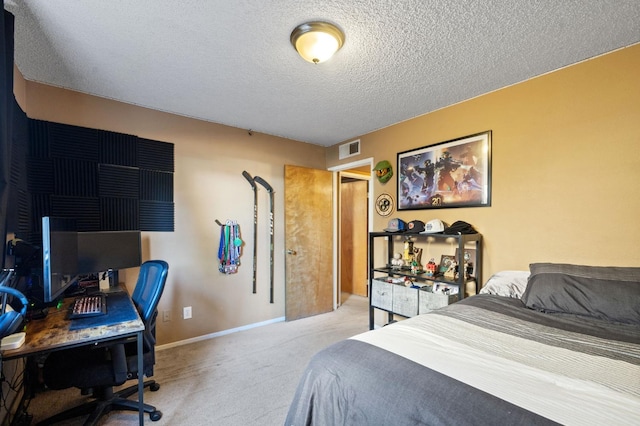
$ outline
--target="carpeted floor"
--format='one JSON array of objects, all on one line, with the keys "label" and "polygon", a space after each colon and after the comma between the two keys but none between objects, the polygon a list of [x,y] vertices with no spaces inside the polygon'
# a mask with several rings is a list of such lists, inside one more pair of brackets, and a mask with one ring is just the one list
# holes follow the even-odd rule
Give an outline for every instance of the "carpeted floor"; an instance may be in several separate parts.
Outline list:
[{"label": "carpeted floor", "polygon": [[[368,329],[368,299],[350,295],[337,311],[290,322],[276,323],[199,342],[158,351],[154,378],[162,386],[157,392],[145,391],[144,402],[155,405],[163,413],[163,417],[153,425],[214,425],[219,426],[282,425],[299,379],[310,358],[319,350],[342,339],[361,333]],[[35,423],[65,408],[78,404],[83,398],[76,388],[63,391],[45,391],[32,400],[28,410]],[[138,424],[138,412],[113,412],[103,420],[102,425],[114,426]],[[82,418],[65,424],[69,425],[82,424]],[[145,413],[145,423],[150,424],[149,417]]]}]

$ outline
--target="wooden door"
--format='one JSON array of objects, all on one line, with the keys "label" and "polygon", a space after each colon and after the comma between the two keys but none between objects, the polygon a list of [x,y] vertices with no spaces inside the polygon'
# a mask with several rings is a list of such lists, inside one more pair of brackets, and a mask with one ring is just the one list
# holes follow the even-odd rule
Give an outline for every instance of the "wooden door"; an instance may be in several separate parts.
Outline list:
[{"label": "wooden door", "polygon": [[333,176],[331,172],[295,166],[285,165],[285,319],[289,321],[323,313],[333,310]]},{"label": "wooden door", "polygon": [[340,221],[341,225],[340,232],[340,253],[339,257],[340,269],[340,287],[343,292],[367,297],[367,252],[368,236],[367,232],[368,208],[367,204],[368,184],[367,180],[351,180],[340,184]]}]

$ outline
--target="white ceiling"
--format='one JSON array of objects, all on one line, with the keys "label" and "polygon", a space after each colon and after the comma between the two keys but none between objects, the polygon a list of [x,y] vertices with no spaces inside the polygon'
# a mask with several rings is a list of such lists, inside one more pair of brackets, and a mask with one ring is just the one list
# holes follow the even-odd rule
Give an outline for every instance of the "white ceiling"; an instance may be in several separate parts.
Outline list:
[{"label": "white ceiling", "polygon": [[[328,146],[575,63],[640,41],[640,0],[387,0],[179,0],[5,0],[5,8],[16,15],[15,62],[26,79],[171,113],[306,142]],[[289,44],[290,32],[299,24],[311,20],[328,20],[342,28],[347,38],[342,49],[328,62],[316,65],[304,61]]]}]

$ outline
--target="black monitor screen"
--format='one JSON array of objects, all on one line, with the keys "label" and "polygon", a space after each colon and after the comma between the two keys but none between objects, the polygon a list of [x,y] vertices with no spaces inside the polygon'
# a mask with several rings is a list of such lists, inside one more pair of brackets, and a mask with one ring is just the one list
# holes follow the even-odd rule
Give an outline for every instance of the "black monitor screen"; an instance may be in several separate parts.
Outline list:
[{"label": "black monitor screen", "polygon": [[77,272],[78,260],[78,245],[77,234],[74,221],[63,219],[47,217],[42,217],[43,290],[44,302],[54,302],[73,282],[73,278]]},{"label": "black monitor screen", "polygon": [[141,235],[140,231],[106,231],[102,232],[80,232],[77,234],[78,248],[78,274],[88,274],[111,270],[117,270],[140,266],[141,262]]}]

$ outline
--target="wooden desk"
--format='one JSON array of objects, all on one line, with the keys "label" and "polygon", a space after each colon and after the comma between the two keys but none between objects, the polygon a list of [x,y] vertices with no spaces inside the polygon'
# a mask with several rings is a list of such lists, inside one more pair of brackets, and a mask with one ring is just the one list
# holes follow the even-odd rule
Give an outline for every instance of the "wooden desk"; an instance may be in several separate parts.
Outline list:
[{"label": "wooden desk", "polygon": [[[67,319],[68,309],[74,298],[66,299],[60,308],[49,308],[49,313],[45,318],[31,321],[26,326],[26,341],[20,348],[2,351],[2,359],[7,360],[41,354],[75,347],[95,344],[113,340],[131,337],[137,339],[138,369],[138,386],[139,420],[140,425],[144,424],[143,395],[144,378],[143,371],[143,332],[145,327],[137,312],[130,298],[118,298],[119,303],[126,303],[135,314],[135,320],[111,323],[107,320],[105,325],[74,330],[70,329],[72,321]],[[105,316],[108,320],[109,308]]]}]

